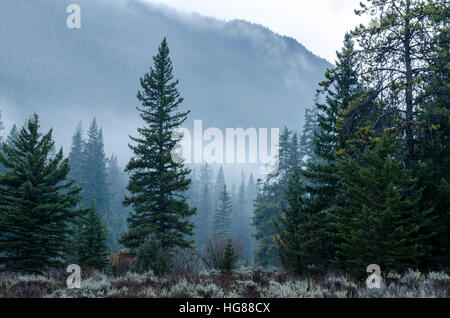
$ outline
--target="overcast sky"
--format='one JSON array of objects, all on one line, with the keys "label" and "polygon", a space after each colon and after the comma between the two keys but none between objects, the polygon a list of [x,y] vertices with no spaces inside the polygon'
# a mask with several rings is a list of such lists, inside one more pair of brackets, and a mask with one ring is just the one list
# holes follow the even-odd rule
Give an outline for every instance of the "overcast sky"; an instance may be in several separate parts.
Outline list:
[{"label": "overcast sky", "polygon": [[358,8],[361,0],[143,0],[150,2],[164,4],[183,11],[196,12],[202,15],[215,17],[223,20],[241,19],[256,23],[261,24],[282,35],[291,36],[304,45],[312,52],[334,63],[335,51],[340,49],[345,33],[364,20],[354,14],[354,9]]}]

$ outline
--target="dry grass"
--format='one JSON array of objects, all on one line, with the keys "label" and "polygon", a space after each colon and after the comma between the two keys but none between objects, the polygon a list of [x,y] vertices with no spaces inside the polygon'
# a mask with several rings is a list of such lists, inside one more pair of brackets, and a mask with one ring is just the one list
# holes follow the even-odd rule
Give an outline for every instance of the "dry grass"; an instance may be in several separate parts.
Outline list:
[{"label": "dry grass", "polygon": [[331,298],[370,298],[375,297],[400,298],[446,298],[450,296],[450,276],[444,273],[429,273],[425,275],[419,272],[410,270],[402,275],[391,273],[384,277],[381,289],[368,290],[363,282],[356,282],[347,277],[330,273],[321,278],[310,279],[291,276],[282,271],[247,268],[241,268],[231,277],[224,276],[216,271],[193,272],[161,277],[157,277],[150,272],[145,274],[128,273],[115,277],[96,272],[84,272],[82,276],[82,285],[80,289],[66,289],[66,274],[62,271],[51,270],[43,275],[0,274],[0,297],[13,297],[90,298],[94,297],[107,298],[129,297],[138,298],[146,297],[177,298]]}]

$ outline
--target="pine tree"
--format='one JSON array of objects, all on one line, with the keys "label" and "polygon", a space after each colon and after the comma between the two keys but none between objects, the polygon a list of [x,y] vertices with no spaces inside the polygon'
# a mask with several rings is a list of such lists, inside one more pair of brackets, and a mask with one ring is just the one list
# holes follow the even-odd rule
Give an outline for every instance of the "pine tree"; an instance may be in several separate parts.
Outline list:
[{"label": "pine tree", "polygon": [[258,190],[257,196],[254,202],[254,207],[253,224],[256,230],[255,237],[257,241],[257,247],[255,251],[255,263],[260,266],[274,266],[278,265],[278,255],[276,247],[276,242],[275,238],[277,234],[274,222],[274,219],[281,203],[281,197],[282,193],[280,187],[276,184],[271,184],[266,181],[258,180],[257,184]]},{"label": "pine tree", "polygon": [[[3,126],[2,113],[0,109],[0,153],[2,152],[3,136],[4,124]],[[0,162],[0,173],[1,175],[4,171],[4,168],[2,164]]]},{"label": "pine tree", "polygon": [[107,160],[104,150],[103,134],[102,129],[98,127],[96,119],[94,117],[88,130],[88,139],[85,145],[82,157],[84,161],[83,164],[83,192],[82,190],[84,207],[89,207],[92,201],[93,200],[97,209],[101,215],[105,217],[108,211],[108,188],[106,180],[107,176],[106,171],[106,164]]},{"label": "pine tree", "polygon": [[77,185],[84,187],[84,166],[86,162],[84,156],[85,142],[83,138],[83,132],[81,122],[77,125],[76,130],[72,138],[72,143],[71,150],[69,156],[69,161],[71,168],[70,172],[69,177],[76,180]]},{"label": "pine tree", "polygon": [[13,141],[17,138],[18,134],[17,126],[14,124],[8,135],[6,139],[6,143],[9,147],[13,147],[14,146],[14,142]]},{"label": "pine tree", "polygon": [[376,145],[373,149],[367,149],[359,161],[347,155],[339,161],[337,173],[343,185],[339,192],[346,199],[344,204],[335,206],[334,222],[336,223],[338,242],[336,257],[334,264],[338,267],[354,273],[363,273],[368,264],[377,264],[387,270],[395,270],[402,271],[412,267],[418,267],[424,259],[429,258],[432,248],[428,242],[434,234],[428,230],[434,226],[430,214],[432,209],[422,210],[419,205],[422,195],[422,189],[417,189],[417,184],[410,170],[405,169],[403,165],[403,158],[399,154],[399,142],[389,135],[385,135]]},{"label": "pine tree", "polygon": [[427,54],[429,46],[434,42],[432,38],[436,24],[430,18],[431,12],[428,7],[437,4],[443,7],[448,5],[445,0],[430,1],[420,0],[405,0],[399,5],[398,1],[380,0],[367,0],[361,3],[361,9],[355,12],[360,16],[366,15],[374,18],[368,26],[360,25],[352,32],[352,36],[356,39],[360,48],[357,61],[359,75],[372,87],[376,87],[375,92],[385,103],[384,108],[396,114],[399,121],[397,127],[404,134],[406,139],[405,150],[408,154],[406,163],[411,166],[415,159],[415,126],[417,122],[417,109],[420,100],[419,96],[424,89],[424,79],[429,76],[429,58]]},{"label": "pine tree", "polygon": [[196,227],[195,232],[195,241],[197,246],[200,247],[204,244],[207,238],[210,233],[214,215],[213,213],[214,209],[213,205],[214,199],[213,201],[212,180],[213,170],[206,162],[200,169],[199,183],[200,191],[199,203],[197,207],[197,212],[193,219],[193,221]]},{"label": "pine tree", "polygon": [[223,258],[222,263],[222,273],[226,275],[231,275],[236,265],[235,265],[237,258],[235,254],[233,243],[231,239],[230,238],[225,246],[225,249]]},{"label": "pine tree", "polygon": [[224,185],[220,199],[220,204],[218,208],[215,213],[214,217],[213,230],[217,233],[219,233],[229,238],[231,231],[231,226],[232,222],[231,218],[232,210],[232,200],[230,194],[227,192],[226,185]]},{"label": "pine tree", "polygon": [[121,242],[126,246],[134,249],[143,243],[148,235],[153,234],[160,240],[164,249],[175,246],[190,247],[192,243],[188,238],[193,232],[193,225],[189,218],[195,214],[195,209],[189,207],[183,194],[188,190],[190,181],[187,177],[190,172],[183,164],[172,160],[171,151],[180,140],[172,138],[173,133],[186,119],[189,112],[178,112],[179,107],[183,100],[177,90],[178,80],[174,80],[172,73],[173,68],[166,39],[161,44],[157,55],[153,58],[154,66],[141,80],[142,90],[138,92],[137,97],[142,104],[141,108],[138,108],[145,123],[144,127],[138,129],[139,137],[130,137],[135,144],[129,146],[134,153],[125,170],[130,174],[130,180],[127,188],[130,193],[124,200],[125,206],[133,206],[133,211],[128,219],[130,231],[123,235]]},{"label": "pine tree", "polygon": [[100,216],[96,212],[95,206],[92,202],[91,206],[88,210],[82,224],[82,228],[80,232],[78,245],[79,265],[83,268],[88,268],[102,270],[107,266],[107,250],[105,230]]},{"label": "pine tree", "polygon": [[308,109],[305,110],[305,123],[303,127],[302,134],[299,143],[299,149],[301,161],[304,167],[309,162],[316,162],[316,157],[314,151],[315,146],[314,142],[316,134],[319,132],[317,121],[317,110],[314,106],[314,108]]},{"label": "pine tree", "polygon": [[361,103],[356,103],[364,93],[359,82],[358,74],[355,69],[356,61],[353,42],[350,36],[346,35],[342,51],[337,53],[336,67],[325,72],[326,80],[320,83],[321,88],[316,98],[317,116],[317,131],[314,136],[314,154],[315,160],[309,161],[303,173],[307,197],[304,205],[305,213],[315,216],[315,228],[310,227],[311,235],[322,240],[321,247],[322,258],[321,263],[315,265],[324,267],[329,266],[335,249],[334,243],[329,234],[333,232],[329,218],[332,212],[332,206],[340,199],[336,194],[336,190],[340,187],[338,178],[335,173],[338,154],[347,148],[346,141],[355,136],[355,129],[344,132],[339,127],[339,122],[342,118],[343,113],[351,107],[359,107]]},{"label": "pine tree", "polygon": [[59,267],[65,259],[65,247],[70,237],[69,225],[81,212],[75,209],[80,199],[80,189],[73,186],[73,181],[67,181],[67,176],[70,168],[68,159],[64,159],[62,149],[53,157],[49,157],[55,147],[52,138],[52,130],[43,136],[39,132],[39,117],[35,114],[20,131],[18,135],[13,141],[13,148],[4,142],[3,147],[4,154],[0,154],[0,161],[7,169],[6,173],[0,176],[0,238],[0,262],[9,270],[32,273],[38,273],[49,267]]},{"label": "pine tree", "polygon": [[108,244],[114,252],[120,249],[119,241],[121,233],[125,232],[127,223],[126,222],[128,215],[128,211],[123,207],[122,202],[126,194],[126,177],[123,171],[119,167],[117,156],[112,154],[107,162],[107,181],[109,198],[108,199],[108,211],[106,219],[110,234],[108,238]]},{"label": "pine tree", "polygon": [[217,208],[219,206],[220,202],[220,198],[223,191],[223,187],[225,186],[225,176],[223,171],[223,167],[221,166],[218,171],[215,180],[214,189],[215,205],[213,205]]},{"label": "pine tree", "polygon": [[434,250],[431,258],[422,266],[443,269],[450,267],[450,215],[448,207],[450,206],[450,164],[450,123],[449,119],[450,109],[449,103],[450,97],[450,74],[449,70],[450,58],[448,51],[450,40],[450,35],[448,27],[448,18],[450,14],[450,8],[438,2],[429,3],[428,9],[436,29],[433,44],[429,51],[431,76],[428,78],[424,93],[418,99],[420,103],[417,116],[419,123],[417,139],[417,146],[419,150],[417,154],[417,165],[414,169],[418,177],[418,182],[424,189],[421,204],[422,209],[434,208],[433,215],[436,219],[438,234],[433,242]]},{"label": "pine tree", "polygon": [[289,179],[286,196],[287,204],[283,207],[282,212],[278,216],[275,224],[278,234],[276,239],[279,256],[284,268],[291,270],[299,274],[304,274],[308,269],[308,265],[314,264],[314,260],[308,250],[308,248],[314,241],[308,238],[309,233],[308,224],[310,216],[305,211],[304,206],[304,199],[305,193],[302,181],[301,166],[294,168]]},{"label": "pine tree", "polygon": [[256,231],[255,227],[253,223],[254,217],[254,201],[256,200],[258,191],[257,186],[255,182],[253,174],[251,172],[249,179],[247,183],[246,195],[247,201],[246,199],[245,208],[247,212],[248,210],[250,221],[249,219],[249,223],[250,229],[249,228],[250,242],[248,247],[249,253],[248,257],[253,265],[254,261],[254,256],[257,245],[256,237]]}]

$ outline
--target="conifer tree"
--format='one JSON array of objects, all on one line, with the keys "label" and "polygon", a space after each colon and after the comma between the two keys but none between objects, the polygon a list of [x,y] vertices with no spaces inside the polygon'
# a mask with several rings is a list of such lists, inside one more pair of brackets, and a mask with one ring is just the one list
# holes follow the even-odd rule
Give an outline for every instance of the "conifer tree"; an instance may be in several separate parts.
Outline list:
[{"label": "conifer tree", "polygon": [[358,54],[358,72],[367,84],[374,88],[374,92],[385,103],[384,108],[396,113],[398,121],[397,127],[405,136],[406,140],[407,164],[411,166],[415,159],[415,127],[417,123],[417,108],[420,101],[419,97],[424,89],[425,80],[429,75],[429,58],[427,54],[430,45],[434,42],[432,38],[436,25],[430,17],[432,12],[429,7],[437,4],[441,6],[448,6],[445,0],[430,1],[420,0],[405,0],[401,2],[385,0],[366,0],[360,4],[361,8],[355,12],[360,16],[366,15],[372,17],[372,23],[366,26],[361,24],[352,32],[352,36],[356,39],[360,48]]},{"label": "conifer tree", "polygon": [[215,205],[213,205],[217,208],[219,206],[220,202],[220,198],[223,191],[223,188],[225,184],[225,176],[223,171],[223,167],[221,166],[218,171],[216,177],[214,187]]},{"label": "conifer tree", "polygon": [[[84,163],[83,164],[83,202],[85,207],[89,207],[93,199],[96,208],[103,217],[105,217],[108,211],[108,192],[106,168],[107,159],[104,150],[103,134],[102,129],[98,127],[96,119],[94,117],[88,130],[88,139],[85,144],[83,156]],[[79,135],[77,131],[76,136]]]},{"label": "conifer tree", "polygon": [[287,205],[283,206],[282,213],[279,214],[275,223],[278,235],[277,234],[276,241],[281,262],[286,269],[291,270],[299,274],[305,274],[309,265],[314,264],[314,260],[308,252],[309,245],[312,245],[313,241],[307,238],[310,233],[308,228],[309,216],[305,211],[303,206],[305,193],[302,181],[301,166],[294,168],[289,179],[286,194]]},{"label": "conifer tree", "polygon": [[108,244],[111,247],[112,251],[116,251],[120,249],[119,242],[121,233],[125,232],[126,228],[126,220],[128,216],[128,212],[122,204],[122,202],[126,194],[126,177],[123,171],[119,167],[117,156],[113,153],[107,161],[107,172],[108,198],[108,210],[105,221],[107,222],[107,228],[109,229]]},{"label": "conifer tree", "polygon": [[82,187],[84,186],[84,166],[86,162],[84,157],[85,153],[84,154],[85,148],[85,142],[83,138],[83,132],[81,122],[77,126],[76,130],[72,138],[72,143],[71,150],[69,154],[69,161],[71,168],[70,172],[69,177],[76,180],[76,184]]},{"label": "conifer tree", "polygon": [[70,237],[69,225],[81,212],[75,209],[80,199],[80,188],[73,186],[73,182],[66,179],[70,168],[68,159],[64,159],[62,149],[57,152],[54,156],[50,156],[54,148],[54,142],[52,138],[52,130],[43,136],[39,131],[39,117],[35,114],[20,131],[13,141],[13,147],[3,143],[3,153],[0,153],[0,161],[7,169],[6,173],[0,176],[0,238],[0,262],[8,270],[32,273],[40,273],[48,267],[59,267],[65,259],[65,247]]},{"label": "conifer tree", "polygon": [[6,139],[6,142],[9,147],[13,147],[14,145],[13,141],[17,138],[18,134],[17,126],[14,124],[8,135]]},{"label": "conifer tree", "polygon": [[174,80],[173,73],[173,68],[166,39],[164,39],[159,48],[158,53],[154,58],[154,67],[140,80],[142,89],[138,92],[137,97],[142,104],[138,109],[145,125],[138,129],[139,137],[130,137],[134,144],[129,146],[134,154],[125,169],[131,177],[127,188],[130,194],[124,199],[124,204],[133,208],[129,221],[129,231],[123,236],[121,241],[125,246],[134,249],[140,246],[151,233],[161,242],[163,249],[176,246],[185,247],[190,247],[192,242],[189,238],[193,233],[193,225],[189,220],[195,213],[195,209],[189,207],[185,195],[190,183],[188,176],[190,172],[182,163],[172,160],[171,152],[180,139],[173,138],[173,133],[186,119],[189,112],[180,112],[179,107],[183,100],[177,90],[178,80]]},{"label": "conifer tree", "polygon": [[106,237],[104,227],[101,218],[96,211],[94,203],[93,202],[83,219],[81,230],[79,236],[78,248],[79,264],[82,268],[89,268],[103,270],[107,264],[107,252]]},{"label": "conifer tree", "polygon": [[418,177],[418,182],[424,189],[422,199],[420,203],[423,209],[434,207],[433,215],[436,219],[438,233],[433,242],[434,250],[431,257],[423,266],[437,269],[448,268],[450,264],[450,215],[448,207],[450,206],[450,152],[450,106],[448,102],[450,98],[450,55],[448,51],[450,40],[450,32],[448,26],[448,18],[450,14],[450,8],[437,1],[429,4],[427,9],[435,26],[435,34],[433,40],[434,45],[429,49],[430,67],[431,76],[427,77],[427,84],[423,93],[418,99],[420,103],[417,116],[420,123],[417,136],[417,146],[419,150],[417,154],[417,164],[414,169]]},{"label": "conifer tree", "polygon": [[422,210],[419,205],[422,195],[422,189],[418,189],[416,181],[412,176],[411,171],[404,168],[403,159],[399,154],[399,142],[389,135],[385,135],[372,149],[368,149],[361,155],[359,161],[347,155],[339,161],[337,173],[343,185],[339,192],[345,197],[345,204],[335,206],[334,222],[336,223],[338,242],[336,256],[334,264],[340,268],[357,273],[363,273],[368,264],[377,264],[386,269],[402,271],[410,267],[418,267],[423,261],[429,257],[432,250],[429,239],[435,234],[429,230],[434,226],[431,214],[431,209]]},{"label": "conifer tree", "polygon": [[[0,152],[2,152],[3,136],[4,124],[3,126],[2,113],[0,109]],[[3,165],[0,162],[0,174],[3,173],[4,169]]]},{"label": "conifer tree", "polygon": [[220,233],[226,237],[230,237],[231,229],[232,222],[231,218],[232,212],[232,200],[230,194],[227,192],[226,185],[224,185],[220,198],[220,203],[218,208],[215,213],[214,218],[213,229],[216,233]]},{"label": "conifer tree", "polygon": [[316,157],[314,151],[315,146],[314,141],[316,135],[319,131],[317,123],[317,110],[314,106],[314,108],[308,109],[305,110],[305,123],[303,127],[302,134],[300,138],[299,145],[300,158],[304,167],[309,162],[316,162]]},{"label": "conifer tree", "polygon": [[222,273],[226,275],[231,275],[236,265],[235,265],[237,258],[235,254],[233,243],[233,242],[230,238],[225,246],[225,249],[223,258],[222,263]]},{"label": "conifer tree", "polygon": [[[335,173],[338,152],[346,148],[346,140],[356,134],[354,130],[344,133],[339,129],[338,124],[344,111],[348,109],[350,105],[360,98],[363,93],[355,67],[356,63],[356,58],[354,50],[354,44],[350,36],[346,35],[342,51],[337,53],[336,66],[325,73],[326,80],[320,83],[321,89],[317,92],[320,94],[316,97],[317,117],[317,127],[318,131],[314,136],[314,154],[315,160],[309,161],[303,173],[305,177],[305,190],[308,196],[304,206],[305,212],[311,215],[315,215],[315,227],[310,226],[310,231],[315,231],[311,235],[322,240],[321,247],[322,258],[320,266],[329,266],[334,252],[334,243],[329,234],[333,232],[329,218],[332,212],[332,207],[340,197],[336,197],[336,191],[339,187],[339,180]],[[318,96],[323,96],[322,100]]]},{"label": "conifer tree", "polygon": [[196,227],[195,230],[195,241],[197,246],[200,247],[204,244],[207,238],[210,233],[213,220],[214,214],[212,183],[212,179],[213,171],[211,167],[206,163],[201,167],[200,172],[199,180],[200,192],[199,203],[197,207],[197,212],[193,219],[193,221]]}]

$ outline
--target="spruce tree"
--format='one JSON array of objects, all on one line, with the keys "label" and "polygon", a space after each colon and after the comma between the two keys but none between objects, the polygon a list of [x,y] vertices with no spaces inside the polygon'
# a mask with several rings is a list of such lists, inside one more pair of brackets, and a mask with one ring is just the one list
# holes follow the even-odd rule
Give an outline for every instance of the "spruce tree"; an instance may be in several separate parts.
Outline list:
[{"label": "spruce tree", "polygon": [[94,117],[88,130],[88,138],[85,145],[82,157],[84,161],[82,177],[83,181],[83,205],[88,208],[93,200],[96,207],[100,214],[105,217],[108,211],[108,192],[106,168],[107,159],[104,150],[103,134],[102,129],[98,127],[96,119]]},{"label": "spruce tree", "polygon": [[450,8],[439,2],[429,3],[428,9],[436,29],[433,40],[434,44],[429,51],[431,76],[427,78],[424,93],[419,97],[420,103],[417,116],[420,124],[418,128],[417,143],[418,148],[417,157],[417,164],[414,169],[418,177],[420,186],[424,187],[423,196],[420,203],[423,209],[434,207],[433,215],[436,219],[438,233],[433,242],[434,250],[430,259],[423,265],[437,269],[444,269],[450,267],[450,215],[449,211],[450,201],[450,147],[450,106],[448,102],[450,98],[450,74],[449,70],[450,58],[448,51],[450,40],[450,34],[448,26],[448,18],[450,14]]},{"label": "spruce tree", "polygon": [[43,136],[39,131],[39,117],[35,114],[20,131],[14,140],[12,147],[4,142],[3,147],[4,153],[0,153],[0,161],[7,169],[6,173],[0,176],[0,238],[0,262],[8,270],[32,273],[39,273],[49,267],[59,267],[64,261],[66,254],[64,249],[70,238],[69,224],[82,212],[75,209],[80,199],[80,188],[73,186],[73,181],[68,181],[67,177],[70,168],[68,159],[64,159],[62,149],[57,152],[54,156],[50,156],[54,149],[54,142],[52,138],[52,130]]},{"label": "spruce tree", "polygon": [[419,204],[422,197],[422,189],[418,189],[416,181],[412,176],[411,170],[405,169],[403,165],[404,158],[399,154],[399,142],[393,137],[387,134],[375,145],[374,149],[368,149],[361,155],[359,161],[347,155],[339,161],[337,173],[342,183],[342,187],[339,192],[345,199],[345,203],[335,206],[334,222],[336,223],[338,242],[336,256],[334,263],[337,267],[356,273],[363,273],[369,264],[377,264],[388,270],[403,271],[411,267],[418,267],[423,261],[429,257],[432,250],[429,240],[435,233],[429,231],[433,226],[433,219],[430,214],[432,209],[422,210]]},{"label": "spruce tree", "polygon": [[449,6],[445,0],[430,1],[422,0],[405,0],[401,2],[386,0],[366,0],[360,4],[361,8],[355,12],[360,16],[368,16],[372,18],[372,24],[359,26],[351,33],[358,44],[358,72],[367,84],[374,88],[376,95],[385,102],[384,108],[396,113],[398,120],[397,128],[406,138],[405,150],[407,154],[406,163],[411,167],[415,160],[416,126],[418,122],[417,117],[417,109],[420,102],[420,96],[424,89],[425,79],[430,75],[428,50],[430,45],[434,42],[432,37],[435,32],[436,23],[431,18],[433,6]]},{"label": "spruce tree", "polygon": [[172,160],[171,152],[180,139],[172,138],[173,133],[186,119],[189,112],[180,112],[179,107],[183,100],[177,90],[178,80],[174,80],[173,73],[173,68],[166,39],[164,39],[159,47],[158,54],[153,58],[154,66],[140,81],[142,89],[138,92],[137,97],[142,104],[138,109],[145,125],[138,129],[139,137],[130,137],[134,144],[129,146],[135,155],[130,159],[126,169],[130,176],[128,187],[129,195],[124,199],[124,204],[133,208],[129,221],[129,231],[123,235],[121,242],[126,246],[133,249],[140,246],[151,233],[160,241],[164,249],[176,246],[185,247],[190,247],[192,242],[189,238],[193,233],[193,225],[189,220],[195,213],[195,209],[189,207],[184,193],[188,190],[190,181],[187,177],[190,172],[182,163]]},{"label": "spruce tree", "polygon": [[72,138],[71,150],[69,154],[69,161],[71,168],[69,176],[73,179],[76,180],[76,184],[82,187],[84,186],[84,166],[86,162],[84,157],[85,153],[84,154],[85,148],[85,142],[83,138],[83,131],[81,121],[77,126],[76,130]]},{"label": "spruce tree", "polygon": [[232,200],[230,194],[227,192],[226,185],[224,185],[220,198],[220,202],[219,206],[214,215],[213,230],[217,233],[224,235],[225,237],[229,237],[231,232],[231,226],[232,222],[231,218],[232,210]]},{"label": "spruce tree", "polygon": [[13,147],[14,145],[13,141],[17,138],[18,134],[17,126],[14,124],[8,135],[6,139],[6,142],[9,147]]},{"label": "spruce tree", "polygon": [[214,189],[215,205],[214,205],[216,209],[219,206],[220,202],[220,198],[223,191],[223,188],[226,182],[225,181],[225,176],[223,171],[223,167],[221,166],[218,171],[215,180]]},{"label": "spruce tree", "polygon": [[310,216],[305,211],[304,206],[304,198],[305,194],[300,166],[294,168],[288,181],[288,185],[286,193],[286,198],[287,204],[283,206],[282,212],[278,216],[275,223],[278,235],[277,234],[276,241],[281,262],[286,269],[293,271],[299,274],[304,274],[307,270],[309,265],[313,264],[313,259],[308,252],[308,245],[312,245],[312,241],[306,237],[310,234],[307,226]]},{"label": "spruce tree", "polygon": [[[2,152],[2,145],[4,140],[3,139],[3,133],[4,127],[2,117],[2,113],[0,109],[0,152]],[[2,164],[0,162],[0,174],[2,174],[4,170],[4,168]]]},{"label": "spruce tree", "polygon": [[93,202],[83,219],[81,230],[79,236],[78,248],[79,264],[82,268],[88,268],[102,270],[107,266],[107,252],[106,237],[104,227],[101,219],[96,210]]},{"label": "spruce tree", "polygon": [[316,157],[314,151],[315,146],[314,142],[316,134],[319,132],[317,121],[317,108],[313,106],[313,108],[305,110],[305,121],[299,143],[299,147],[300,157],[303,167],[309,162],[316,162]]},{"label": "spruce tree", "polygon": [[214,203],[212,187],[212,179],[213,171],[211,167],[206,163],[201,166],[199,180],[200,193],[199,200],[197,208],[197,213],[192,219],[195,225],[195,241],[197,246],[200,247],[204,244],[207,238],[210,233],[214,215],[213,213],[214,209]]},{"label": "spruce tree", "polygon": [[108,200],[108,212],[106,217],[107,227],[110,231],[110,234],[108,238],[108,244],[112,249],[112,251],[116,251],[120,249],[119,242],[121,233],[125,232],[127,223],[126,220],[128,216],[128,212],[122,204],[123,199],[126,194],[126,176],[123,171],[119,168],[117,156],[112,154],[108,160],[107,165],[107,170]]},{"label": "spruce tree", "polygon": [[335,173],[338,155],[339,152],[346,148],[346,140],[354,136],[356,131],[352,130],[343,132],[338,126],[343,114],[363,93],[355,67],[356,63],[356,57],[354,49],[354,44],[350,36],[346,35],[342,51],[337,53],[336,66],[325,73],[326,80],[320,83],[320,89],[316,98],[317,118],[317,131],[314,135],[314,154],[315,160],[309,161],[303,172],[305,179],[305,190],[308,195],[304,205],[305,212],[315,216],[315,227],[310,226],[311,235],[322,240],[319,250],[322,255],[321,264],[315,264],[324,267],[329,266],[333,256],[335,244],[330,235],[334,230],[331,226],[329,218],[332,213],[332,206],[340,199],[337,195],[336,189],[340,186],[338,178]]},{"label": "spruce tree", "polygon": [[224,254],[222,262],[222,274],[227,275],[231,275],[236,265],[235,265],[237,258],[235,254],[233,243],[231,239],[230,238],[225,246]]}]

